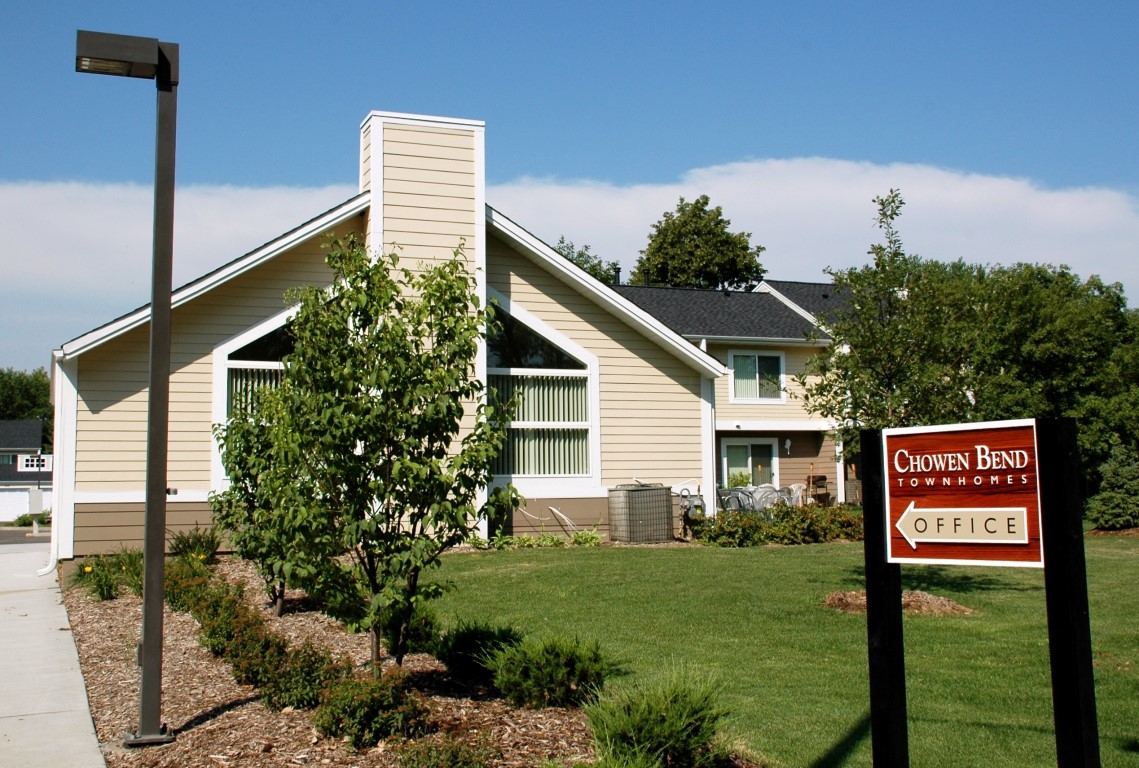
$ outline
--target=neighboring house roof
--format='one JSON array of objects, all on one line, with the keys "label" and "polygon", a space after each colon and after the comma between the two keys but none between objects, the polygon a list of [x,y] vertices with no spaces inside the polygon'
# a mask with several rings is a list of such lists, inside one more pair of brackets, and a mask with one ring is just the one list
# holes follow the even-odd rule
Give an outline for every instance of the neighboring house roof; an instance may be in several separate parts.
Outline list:
[{"label": "neighboring house roof", "polygon": [[42,446],[42,421],[37,419],[30,420],[6,420],[0,421],[0,453],[36,453],[40,451]]},{"label": "neighboring house roof", "polygon": [[789,342],[793,343],[824,342],[829,340],[805,314],[791,307],[784,301],[768,292],[758,292],[616,285],[611,287],[614,291],[656,317],[667,326],[689,339],[709,339]]},{"label": "neighboring house roof", "polygon": [[838,290],[830,283],[771,280],[763,280],[755,291],[771,293],[807,313],[811,319],[820,323],[825,327],[827,317],[846,308],[849,298],[849,290]]}]

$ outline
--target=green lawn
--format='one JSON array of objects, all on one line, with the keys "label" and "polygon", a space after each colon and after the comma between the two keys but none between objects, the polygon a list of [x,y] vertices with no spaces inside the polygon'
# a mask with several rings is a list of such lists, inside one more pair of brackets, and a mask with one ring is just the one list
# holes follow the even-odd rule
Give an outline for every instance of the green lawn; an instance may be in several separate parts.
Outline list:
[{"label": "green lawn", "polygon": [[[435,608],[446,622],[456,615],[510,623],[530,632],[572,634],[601,641],[604,649],[636,676],[651,676],[671,664],[688,663],[723,682],[724,702],[733,713],[729,731],[774,766],[870,766],[865,617],[835,613],[821,604],[828,592],[863,588],[861,544],[829,544],[799,547],[743,549],[691,548],[619,548],[460,553],[448,556],[440,576],[456,586]],[[945,596],[976,610],[970,617],[906,617],[905,630],[911,764],[918,766],[1055,766],[1043,575],[1041,570],[904,566],[905,587]],[[1139,538],[1087,538],[1087,550],[1103,766],[1139,766]]]}]

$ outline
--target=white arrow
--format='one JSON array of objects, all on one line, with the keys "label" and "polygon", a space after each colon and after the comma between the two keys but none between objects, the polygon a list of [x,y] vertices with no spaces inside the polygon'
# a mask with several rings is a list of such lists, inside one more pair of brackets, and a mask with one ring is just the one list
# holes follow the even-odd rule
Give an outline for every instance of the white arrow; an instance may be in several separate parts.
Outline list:
[{"label": "white arrow", "polygon": [[915,551],[919,542],[967,543],[974,544],[999,543],[1027,543],[1027,507],[945,508],[934,508],[916,509],[915,502],[912,501],[894,525]]}]

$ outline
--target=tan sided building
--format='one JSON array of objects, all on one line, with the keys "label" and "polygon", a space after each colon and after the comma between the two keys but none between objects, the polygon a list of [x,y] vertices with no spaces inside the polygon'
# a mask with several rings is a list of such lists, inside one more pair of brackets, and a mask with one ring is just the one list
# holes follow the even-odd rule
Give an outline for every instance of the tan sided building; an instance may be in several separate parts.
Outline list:
[{"label": "tan sided building", "polygon": [[[361,124],[360,190],[353,198],[173,292],[167,527],[174,531],[211,522],[208,495],[226,483],[212,427],[225,421],[233,397],[280,377],[283,328],[294,311],[284,300],[289,287],[330,284],[321,246],[328,234],[359,234],[374,249],[397,247],[405,266],[450,257],[461,242],[475,274],[481,301],[496,301],[508,333],[488,344],[477,374],[491,386],[534,394],[513,421],[509,448],[498,464],[496,482],[513,482],[528,501],[507,524],[509,531],[560,530],[566,523],[608,531],[609,488],[638,481],[700,490],[709,504],[729,472],[746,467],[757,481],[786,485],[822,475],[832,496],[844,498],[843,476],[830,426],[803,411],[790,380],[817,343],[817,312],[827,285],[767,282],[754,293],[689,292],[681,299],[640,294],[660,290],[602,285],[485,201],[484,123],[471,120],[373,111]],[[143,307],[66,343],[54,352],[53,391],[55,405],[53,555],[62,560],[141,544],[143,531],[149,308]],[[671,310],[681,306],[726,319],[724,325],[693,326],[677,320]],[[529,352],[521,357],[510,340],[523,340]],[[781,386],[771,390],[769,373],[776,371]]]}]

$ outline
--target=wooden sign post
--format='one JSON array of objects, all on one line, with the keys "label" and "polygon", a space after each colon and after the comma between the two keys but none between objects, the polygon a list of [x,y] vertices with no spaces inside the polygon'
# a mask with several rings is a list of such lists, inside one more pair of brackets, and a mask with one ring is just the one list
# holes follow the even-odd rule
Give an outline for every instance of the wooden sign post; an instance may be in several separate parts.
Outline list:
[{"label": "wooden sign post", "polygon": [[873,755],[876,768],[902,768],[908,765],[900,563],[1044,568],[1058,761],[1059,768],[1089,768],[1100,765],[1082,530],[1080,478],[1073,420],[1024,420],[863,431],[865,557]]}]

